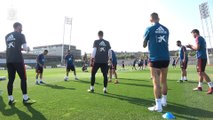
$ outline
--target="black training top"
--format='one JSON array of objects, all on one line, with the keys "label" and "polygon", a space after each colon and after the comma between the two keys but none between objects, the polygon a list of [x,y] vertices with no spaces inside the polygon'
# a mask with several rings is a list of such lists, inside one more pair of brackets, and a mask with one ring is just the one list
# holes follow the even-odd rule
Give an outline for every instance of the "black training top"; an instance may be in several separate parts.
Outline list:
[{"label": "black training top", "polygon": [[13,33],[8,33],[10,34],[6,35],[5,40],[7,49],[6,47],[6,57],[7,63],[18,63],[23,62],[23,57],[21,52],[22,48],[22,45],[26,43],[25,37],[24,34],[17,32],[11,32]]},{"label": "black training top", "polygon": [[95,57],[95,63],[108,63],[108,58],[109,60],[108,56],[108,52],[111,48],[110,43],[107,41],[103,39],[98,39],[100,40],[95,40],[93,46],[93,48],[97,48],[96,54]]}]

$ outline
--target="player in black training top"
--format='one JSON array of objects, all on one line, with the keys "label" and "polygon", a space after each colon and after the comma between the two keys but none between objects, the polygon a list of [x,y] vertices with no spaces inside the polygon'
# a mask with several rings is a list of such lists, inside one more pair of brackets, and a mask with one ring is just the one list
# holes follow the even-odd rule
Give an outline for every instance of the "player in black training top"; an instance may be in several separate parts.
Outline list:
[{"label": "player in black training top", "polygon": [[93,48],[93,52],[91,58],[91,65],[92,69],[91,74],[91,85],[89,90],[87,91],[90,92],[94,92],[95,76],[99,68],[101,68],[101,72],[103,73],[104,81],[104,90],[103,88],[104,93],[107,93],[107,87],[108,79],[107,77],[109,64],[110,66],[112,61],[112,56],[111,47],[109,42],[103,39],[103,35],[104,35],[102,31],[99,31],[98,34],[99,39],[94,41]]},{"label": "player in black training top", "polygon": [[24,34],[20,33],[22,32],[22,24],[17,22],[13,24],[14,32],[9,33],[5,38],[6,46],[6,56],[8,75],[8,79],[9,79],[7,87],[8,91],[9,105],[11,105],[15,104],[16,101],[14,99],[12,95],[13,91],[13,85],[15,78],[16,72],[17,72],[21,80],[21,88],[23,96],[23,103],[31,103],[36,101],[30,100],[30,99],[27,94],[27,82],[25,66],[24,61],[21,50],[28,51],[29,51],[29,47],[27,47],[25,38]]}]

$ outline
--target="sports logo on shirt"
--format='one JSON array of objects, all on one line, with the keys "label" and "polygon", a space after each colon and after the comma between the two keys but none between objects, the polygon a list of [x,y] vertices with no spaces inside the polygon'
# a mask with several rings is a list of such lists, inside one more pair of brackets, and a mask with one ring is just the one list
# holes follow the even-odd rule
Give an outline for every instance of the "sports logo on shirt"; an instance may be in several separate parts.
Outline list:
[{"label": "sports logo on shirt", "polygon": [[7,47],[8,45],[8,48],[15,48],[15,43],[13,42],[9,42],[11,43],[8,43]]},{"label": "sports logo on shirt", "polygon": [[167,30],[166,32],[162,26],[160,26],[156,29],[155,33],[158,34],[167,34]]},{"label": "sports logo on shirt", "polygon": [[160,35],[157,37],[157,41],[158,43],[165,42],[166,42],[165,35]]},{"label": "sports logo on shirt", "polygon": [[12,34],[9,36],[8,35],[7,41],[10,42],[8,41],[12,41],[16,40]]},{"label": "sports logo on shirt", "polygon": [[99,46],[104,46],[105,48],[106,45],[104,41],[101,41],[99,44]]}]

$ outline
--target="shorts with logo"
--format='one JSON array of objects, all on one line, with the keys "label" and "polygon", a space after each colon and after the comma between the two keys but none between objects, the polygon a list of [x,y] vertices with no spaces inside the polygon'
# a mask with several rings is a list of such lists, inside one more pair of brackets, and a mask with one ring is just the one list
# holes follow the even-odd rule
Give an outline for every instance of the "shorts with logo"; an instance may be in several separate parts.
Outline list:
[{"label": "shorts with logo", "polygon": [[206,65],[207,63],[207,59],[198,59],[197,62],[197,72],[205,72]]},{"label": "shorts with logo", "polygon": [[150,61],[150,67],[155,68],[161,69],[162,68],[167,68],[169,65],[170,61],[168,60],[169,61],[165,60],[161,60],[163,61]]}]

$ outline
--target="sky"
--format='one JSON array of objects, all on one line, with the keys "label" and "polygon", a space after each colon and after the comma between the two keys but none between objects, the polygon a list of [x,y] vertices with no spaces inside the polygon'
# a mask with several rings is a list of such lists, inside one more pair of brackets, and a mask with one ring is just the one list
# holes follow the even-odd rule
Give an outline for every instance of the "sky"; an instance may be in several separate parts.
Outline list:
[{"label": "sky", "polygon": [[[23,27],[23,35],[24,33],[28,44],[31,49],[36,46],[55,44],[61,44],[63,40],[64,22],[65,16],[73,18],[72,25],[71,44],[77,46],[77,49],[82,49],[82,54],[85,52],[90,53],[92,50],[93,43],[97,38],[97,33],[100,29],[104,31],[104,38],[109,41],[113,50],[118,51],[138,52],[139,51],[146,52],[147,48],[142,48],[143,36],[146,27],[150,26],[150,14],[153,12],[158,12],[160,19],[160,23],[166,26],[170,30],[169,47],[170,50],[177,50],[176,43],[177,40],[181,40],[184,45],[191,43],[192,44],[195,42],[190,33],[193,28],[199,29],[202,36],[202,28],[199,10],[199,3],[208,2],[212,20],[213,12],[213,0],[0,0],[0,51],[5,51],[5,43],[4,38],[6,34],[13,31],[12,24],[17,21],[22,23]],[[66,44],[69,44],[70,38],[70,25],[65,25],[65,35],[64,39]],[[10,9],[12,8],[16,10],[16,20],[9,20],[8,18]],[[208,47],[210,45],[207,39]]]}]

